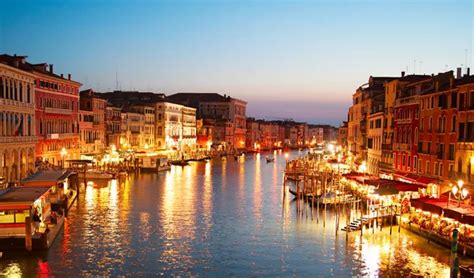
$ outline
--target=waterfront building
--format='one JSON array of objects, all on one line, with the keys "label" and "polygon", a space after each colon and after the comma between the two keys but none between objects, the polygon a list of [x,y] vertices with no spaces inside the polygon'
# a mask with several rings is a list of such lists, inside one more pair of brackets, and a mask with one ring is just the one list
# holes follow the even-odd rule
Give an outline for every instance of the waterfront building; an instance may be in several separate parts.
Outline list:
[{"label": "waterfront building", "polygon": [[107,104],[106,109],[106,145],[107,147],[111,147],[112,145],[119,149],[120,145],[121,123],[121,109]]},{"label": "waterfront building", "polygon": [[95,96],[95,92],[91,89],[80,91],[80,121],[79,125],[80,131],[80,142],[81,156],[85,156],[94,157],[103,153],[106,147],[106,140],[105,131],[106,127],[105,122],[107,101],[101,98]]},{"label": "waterfront building", "polygon": [[122,149],[127,150],[131,149],[132,150],[139,150],[144,148],[143,134],[145,122],[144,119],[144,114],[134,112],[130,111],[122,111],[121,116],[121,132],[120,145]]},{"label": "waterfront building", "polygon": [[158,148],[178,151],[183,152],[189,152],[195,149],[197,136],[196,135],[196,111],[194,108],[185,106],[177,103],[166,101],[162,101],[155,104],[156,137],[156,143]]},{"label": "waterfront building", "polygon": [[222,145],[227,149],[244,149],[246,140],[246,102],[238,99],[232,98],[230,96],[222,95],[215,93],[178,93],[167,97],[168,100],[179,103],[186,106],[195,108],[197,112],[197,117],[203,119],[213,119],[216,121],[215,132],[216,136],[213,138],[220,141],[216,141],[213,143]]},{"label": "waterfront building", "polygon": [[246,123],[246,146],[248,150],[252,151],[256,151],[260,150],[261,146],[261,139],[259,126],[259,122],[253,118],[247,118]]},{"label": "waterfront building", "polygon": [[155,146],[155,132],[156,122],[155,107],[148,105],[142,104],[131,105],[131,109],[135,112],[143,114],[144,120],[143,130],[142,137],[142,144],[144,149],[153,149]]},{"label": "waterfront building", "polygon": [[420,95],[431,88],[431,77],[420,81],[409,83],[398,91],[395,101],[394,112],[394,139],[392,144],[394,165],[394,174],[417,173],[419,167],[418,144],[418,137],[420,117]]},{"label": "waterfront building", "polygon": [[431,78],[431,76],[425,75],[405,75],[405,72],[401,72],[401,77],[388,82],[384,85],[385,91],[384,118],[384,130],[382,146],[382,157],[379,166],[381,172],[385,174],[391,175],[394,170],[393,150],[394,132],[394,127],[395,123],[394,118],[396,97],[401,94],[401,90],[405,88],[406,85]]},{"label": "waterfront building", "polygon": [[18,181],[27,176],[27,174],[35,171],[35,151],[37,140],[35,128],[35,93],[34,89],[35,81],[35,75],[23,70],[21,65],[25,63],[26,56],[17,56],[1,55],[0,58],[0,175],[6,182],[13,181]]},{"label": "waterfront building", "polygon": [[460,79],[456,80],[456,84],[458,88],[458,101],[457,130],[457,140],[455,148],[456,149],[455,160],[455,167],[454,171],[450,172],[450,177],[453,182],[460,179],[469,184],[474,185],[474,76],[470,74],[468,69],[467,75]]},{"label": "waterfront building", "polygon": [[[413,159],[413,171],[418,165],[418,171],[427,176],[432,176],[443,180],[447,180],[449,176],[449,172],[454,172],[455,148],[457,140],[456,131],[458,96],[457,88],[455,86],[455,80],[452,70],[432,77],[431,83],[429,88],[423,91],[420,97],[420,128],[414,130],[415,134],[414,143],[418,144],[419,160],[417,165],[415,156]],[[419,143],[416,139],[418,129],[418,133]]]},{"label": "waterfront building", "polygon": [[36,157],[53,164],[60,165],[64,159],[70,159],[79,158],[79,90],[81,83],[72,80],[70,74],[65,78],[61,75],[55,74],[53,64],[49,65],[45,63],[37,64],[33,64],[26,62],[26,57],[20,58],[8,55],[1,55],[0,60],[5,61],[11,61],[17,64],[19,68],[32,74],[35,76],[35,112],[36,134],[38,141],[36,147]]},{"label": "waterfront building", "polygon": [[347,149],[347,137],[348,127],[348,123],[347,121],[343,121],[343,122],[338,129],[337,142],[338,145],[341,146],[343,153],[345,153]]},{"label": "waterfront building", "polygon": [[383,125],[384,119],[384,112],[382,107],[378,106],[373,108],[371,112],[367,118],[368,123],[367,140],[367,172],[372,175],[379,176],[379,164],[382,158],[382,142],[384,131]]},{"label": "waterfront building", "polygon": [[214,127],[212,123],[211,122],[210,124],[208,120],[201,119],[197,119],[196,122],[196,140],[197,148],[203,150],[211,150],[213,139]]},{"label": "waterfront building", "polygon": [[353,100],[353,105],[349,108],[348,119],[348,148],[351,154],[355,157],[355,161],[358,163],[367,159],[367,119],[373,107],[383,107],[385,102],[385,93],[384,84],[394,79],[393,77],[374,77],[370,76],[368,83],[361,85],[352,96]]},{"label": "waterfront building", "polygon": [[308,128],[308,132],[306,136],[306,140],[309,144],[309,145],[313,146],[317,144],[323,144],[324,140],[324,129],[322,126],[316,125],[309,125]]}]

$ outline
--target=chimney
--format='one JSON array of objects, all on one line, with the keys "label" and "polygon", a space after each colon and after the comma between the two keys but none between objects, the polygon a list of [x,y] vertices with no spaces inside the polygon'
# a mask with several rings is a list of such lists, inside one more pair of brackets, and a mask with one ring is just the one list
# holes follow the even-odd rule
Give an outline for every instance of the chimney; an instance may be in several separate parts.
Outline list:
[{"label": "chimney", "polygon": [[468,77],[469,75],[470,77],[470,68],[468,67],[466,72]]},{"label": "chimney", "polygon": [[63,78],[63,74],[60,74],[61,78]]},{"label": "chimney", "polygon": [[404,77],[405,75],[405,71],[402,71],[401,73],[401,77]]},{"label": "chimney", "polygon": [[456,78],[459,79],[462,77],[462,68],[460,67],[458,67],[457,70]]},{"label": "chimney", "polygon": [[68,80],[71,80],[71,74],[69,72],[68,76]]},{"label": "chimney", "polygon": [[50,73],[54,73],[54,66],[55,65],[51,64],[49,66],[49,71]]}]

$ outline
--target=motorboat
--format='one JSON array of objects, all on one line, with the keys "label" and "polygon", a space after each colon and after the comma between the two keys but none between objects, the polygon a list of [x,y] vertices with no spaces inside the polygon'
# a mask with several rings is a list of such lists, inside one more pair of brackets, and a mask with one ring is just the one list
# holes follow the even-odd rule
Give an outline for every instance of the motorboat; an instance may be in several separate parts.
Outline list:
[{"label": "motorboat", "polygon": [[[113,174],[105,172],[100,170],[90,169],[85,173],[87,179],[96,180],[101,179],[105,179],[110,180],[108,179],[113,179]],[[83,178],[84,176],[84,172],[80,172],[79,171],[78,176]]]},{"label": "motorboat", "polygon": [[270,157],[268,156],[267,155],[266,160],[267,163],[274,162],[275,158],[274,157]]}]

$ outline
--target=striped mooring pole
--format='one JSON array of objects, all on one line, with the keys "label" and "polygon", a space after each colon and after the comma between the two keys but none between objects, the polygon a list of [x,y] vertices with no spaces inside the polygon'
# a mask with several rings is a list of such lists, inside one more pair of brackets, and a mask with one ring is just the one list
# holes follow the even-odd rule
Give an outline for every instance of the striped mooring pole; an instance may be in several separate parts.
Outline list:
[{"label": "striped mooring pole", "polygon": [[451,248],[450,265],[451,274],[450,277],[456,278],[458,277],[459,267],[459,259],[457,258],[458,242],[458,235],[459,233],[457,229],[454,229],[453,231]]}]

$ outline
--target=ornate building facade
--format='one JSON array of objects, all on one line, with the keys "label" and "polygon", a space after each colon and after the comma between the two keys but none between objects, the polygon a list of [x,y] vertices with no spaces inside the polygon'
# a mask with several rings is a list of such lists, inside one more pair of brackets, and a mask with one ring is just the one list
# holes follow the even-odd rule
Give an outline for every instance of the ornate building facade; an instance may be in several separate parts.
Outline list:
[{"label": "ornate building facade", "polygon": [[34,92],[35,76],[21,69],[22,65],[26,62],[24,56],[13,56],[1,55],[0,58],[0,176],[7,181],[17,181],[26,177],[28,173],[35,171],[35,151],[37,140],[35,133],[35,96]]}]

